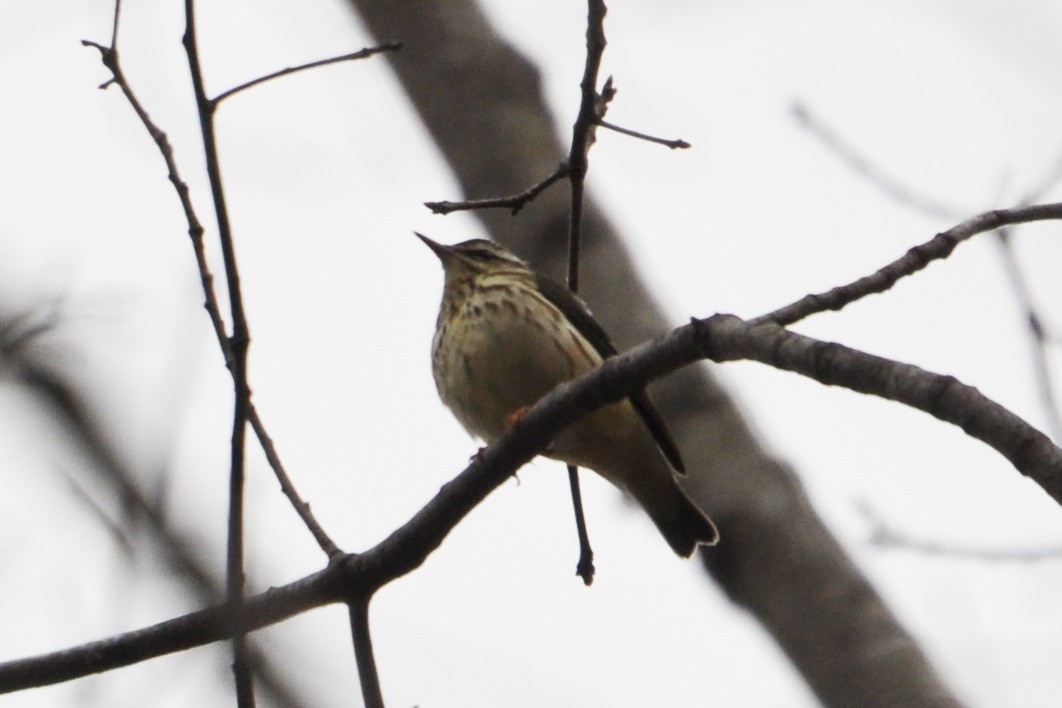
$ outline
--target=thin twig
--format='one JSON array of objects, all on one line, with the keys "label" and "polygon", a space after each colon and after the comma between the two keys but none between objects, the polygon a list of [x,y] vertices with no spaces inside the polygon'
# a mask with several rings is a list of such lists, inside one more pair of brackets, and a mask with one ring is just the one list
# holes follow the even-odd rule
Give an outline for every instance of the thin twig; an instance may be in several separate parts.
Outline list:
[{"label": "thin twig", "polygon": [[646,141],[666,146],[672,149],[686,149],[692,147],[687,141],[680,139],[666,139],[653,136],[619,126],[603,120],[598,120],[597,124],[602,127],[625,135]]},{"label": "thin twig", "polygon": [[[28,351],[23,353],[16,350],[19,382],[50,408],[64,430],[71,431],[76,445],[84,452],[89,463],[114,490],[122,505],[136,538],[144,538],[146,531],[156,544],[159,556],[168,568],[181,577],[201,604],[207,606],[224,603],[223,585],[215,576],[212,566],[195,552],[202,545],[181,532],[166,515],[162,505],[146,497],[135,482],[133,472],[123,463],[99,428],[99,423],[67,381],[40,362],[41,358]],[[290,685],[275,662],[252,642],[250,648],[257,681],[275,705],[279,707],[298,708],[306,704],[295,688]]]},{"label": "thin twig", "polygon": [[1001,228],[996,233],[996,242],[1000,248],[1005,272],[1013,290],[1018,304],[1022,311],[1032,339],[1032,356],[1037,388],[1041,399],[1041,405],[1053,438],[1057,441],[1062,441],[1062,416],[1055,393],[1055,385],[1049,361],[1049,344],[1042,318],[1038,314],[1021,268],[1013,251],[1011,240],[1011,229]]},{"label": "thin twig", "polygon": [[869,504],[859,503],[858,508],[871,525],[869,543],[874,546],[890,550],[905,550],[931,555],[960,559],[969,559],[988,562],[1019,562],[1028,563],[1049,560],[1062,560],[1062,547],[1047,547],[1035,549],[998,549],[967,547],[943,543],[933,540],[915,539],[890,527]]},{"label": "thin twig", "polygon": [[365,708],[385,708],[374,655],[368,615],[370,597],[358,597],[348,602],[348,608],[356,662],[358,667],[359,679]]},{"label": "thin twig", "polygon": [[[232,349],[214,286],[214,278],[207,259],[204,240],[204,229],[195,211],[187,184],[180,175],[173,149],[166,134],[152,120],[136,96],[122,71],[116,43],[120,0],[116,4],[116,14],[111,47],[106,47],[88,40],[82,40],[82,45],[96,48],[100,52],[102,61],[112,74],[112,78],[99,87],[103,89],[114,83],[118,86],[158,148],[166,165],[168,179],[173,184],[189,227],[188,232],[191,240],[205,300],[204,305],[228,369],[233,370]],[[266,454],[267,460],[277,477],[283,491],[324,552],[330,557],[338,551],[336,544],[330,539],[312,513],[309,504],[302,500],[286,472],[273,443],[252,400],[249,404],[249,418]]]},{"label": "thin twig", "polygon": [[287,474],[276,450],[272,439],[268,434],[256,408],[251,401],[248,415],[249,421],[259,440],[269,464],[274,471],[283,492],[288,498],[296,511],[321,548],[329,558],[343,554],[341,550],[324,530],[311,511],[310,504],[301,498]]},{"label": "thin twig", "polygon": [[[613,94],[611,77],[600,95],[597,90],[597,79],[604,50],[607,43],[604,32],[604,19],[607,9],[603,0],[588,0],[586,40],[586,57],[583,77],[580,84],[581,94],[580,108],[572,129],[572,141],[567,162],[569,166],[570,207],[567,285],[573,294],[578,294],[585,177],[588,170],[588,151],[592,144],[595,125],[600,121]],[[587,532],[577,466],[568,465],[567,470],[580,547],[577,573],[587,586],[591,585],[594,571],[592,550]]]},{"label": "thin twig", "polygon": [[[1044,412],[1055,440],[1062,440],[1062,417],[1054,391],[1054,384],[1048,354],[1048,340],[1026,283],[1012,251],[1009,230],[1000,230],[997,234],[997,242],[1001,247],[1004,270],[1029,329],[1032,342],[1033,366]],[[951,217],[956,211],[905,187],[874,165],[815,116],[802,103],[794,103],[793,112],[798,120],[855,171],[863,175],[900,203],[934,217]],[[1041,181],[1018,202],[1019,206],[1027,206],[1039,201],[1062,179],[1062,155],[1058,155]]]},{"label": "thin twig", "polygon": [[[217,223],[226,279],[232,330],[229,340],[232,352],[231,371],[234,388],[234,405],[230,455],[229,514],[227,556],[227,599],[237,624],[243,625],[245,580],[244,541],[244,497],[246,453],[246,435],[250,394],[247,376],[247,357],[249,345],[249,333],[242,298],[242,291],[225,195],[221,180],[214,121],[215,104],[207,98],[197,44],[194,5],[194,0],[185,0],[185,15],[186,29],[183,38],[197,106],[208,175]],[[233,637],[233,670],[238,708],[255,708],[253,677],[244,633]]]},{"label": "thin twig", "polygon": [[112,30],[110,45],[111,48],[117,48],[117,41],[119,26],[119,22],[121,6],[121,0],[115,0],[115,10],[113,15]]},{"label": "thin twig", "polygon": [[[1062,442],[1062,415],[1056,395],[1054,378],[1049,360],[1049,349],[1051,342],[1028,285],[1027,280],[1014,252],[1011,238],[1013,230],[1004,228],[997,231],[997,243],[1001,248],[1004,270],[1029,329],[1032,342],[1031,351],[1037,386],[1047,423],[1056,442]],[[1029,205],[1041,200],[1062,178],[1062,154],[1059,154],[1042,180],[1025,194],[1020,204]]]},{"label": "thin twig", "polygon": [[577,574],[583,581],[586,586],[591,586],[595,573],[595,567],[593,561],[593,551],[590,543],[585,516],[583,509],[582,499],[577,467],[573,465],[567,465],[568,475],[579,544],[580,554],[577,564]]},{"label": "thin twig", "polygon": [[55,328],[59,319],[59,299],[52,303],[48,312],[42,316],[37,312],[30,310],[5,320],[0,325],[0,357],[9,358],[15,357],[37,339]]},{"label": "thin twig", "polygon": [[1049,191],[1062,181],[1062,153],[1059,153],[1045,174],[1035,186],[1026,192],[1020,202],[1020,204],[1025,205],[1036,203],[1042,201]]},{"label": "thin twig", "polygon": [[798,123],[819,139],[828,148],[843,160],[852,170],[868,179],[897,201],[934,217],[952,220],[960,218],[965,212],[915,193],[862,156],[860,152],[848,143],[833,129],[820,119],[803,103],[797,101],[792,104],[791,110]]},{"label": "thin twig", "polygon": [[[204,239],[205,230],[198,218],[191,200],[189,187],[180,175],[173,149],[166,134],[155,124],[142,106],[123,73],[115,44],[109,47],[87,40],[82,40],[82,45],[96,48],[101,54],[102,63],[112,72],[112,78],[100,86],[104,88],[112,84],[118,86],[158,148],[167,168],[167,177],[174,187],[189,226],[188,230],[205,299],[204,306],[223,355],[226,367],[231,371],[233,367],[232,352],[228,334],[214,286],[214,278],[207,258]],[[279,457],[252,400],[249,409],[249,419],[265,451],[267,459],[294,508],[326,554],[332,556],[338,551],[337,546],[328,536],[310,511],[310,506],[298,494]]]},{"label": "thin twig", "polygon": [[350,53],[282,69],[249,81],[224,91],[213,98],[212,103],[216,106],[226,99],[238,93],[270,80],[289,75],[306,70],[337,63],[362,59],[387,51],[397,51],[401,49],[401,42],[390,42],[367,48]]},{"label": "thin twig", "polygon": [[956,246],[978,234],[1014,224],[1062,218],[1062,202],[994,210],[975,216],[936,236],[929,241],[908,250],[905,255],[870,275],[848,284],[821,293],[808,295],[796,302],[754,319],[753,323],[773,322],[782,326],[788,326],[811,315],[829,310],[838,310],[868,295],[887,291],[900,279],[919,271],[934,261],[946,258]]},{"label": "thin twig", "polygon": [[455,211],[495,208],[510,208],[512,216],[518,214],[526,205],[553,184],[569,175],[569,168],[567,162],[561,162],[555,170],[543,180],[521,193],[513,196],[461,201],[437,201],[424,203],[433,213],[445,215]]}]

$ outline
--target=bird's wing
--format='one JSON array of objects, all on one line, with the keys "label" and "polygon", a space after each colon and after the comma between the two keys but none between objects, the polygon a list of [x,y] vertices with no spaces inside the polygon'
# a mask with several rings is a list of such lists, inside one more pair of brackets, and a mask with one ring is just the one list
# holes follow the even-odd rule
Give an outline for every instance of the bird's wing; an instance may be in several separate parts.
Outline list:
[{"label": "bird's wing", "polygon": [[[537,285],[539,290],[575,327],[604,359],[618,354],[617,350],[606,332],[596,320],[586,305],[567,288],[552,280],[537,274]],[[629,400],[643,421],[663,455],[676,472],[685,475],[685,468],[677,446],[661,416],[643,389],[630,395]]]}]

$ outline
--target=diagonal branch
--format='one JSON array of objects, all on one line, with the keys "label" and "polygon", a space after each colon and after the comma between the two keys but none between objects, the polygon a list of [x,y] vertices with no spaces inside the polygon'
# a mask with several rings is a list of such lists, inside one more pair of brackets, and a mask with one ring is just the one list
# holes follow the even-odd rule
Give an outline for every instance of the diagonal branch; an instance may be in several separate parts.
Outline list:
[{"label": "diagonal branch", "polygon": [[1043,319],[1037,310],[1024,273],[1019,263],[1012,244],[1012,229],[1002,228],[996,231],[995,241],[999,247],[1005,273],[1026,323],[1032,340],[1032,364],[1041,403],[1049,428],[1055,440],[1062,442],[1062,414],[1055,392],[1055,381],[1050,364],[1049,351],[1050,344]]},{"label": "diagonal branch", "polygon": [[773,323],[754,324],[729,315],[717,315],[677,328],[665,336],[610,359],[583,377],[559,386],[533,406],[515,426],[476,456],[466,469],[446,485],[405,524],[367,552],[335,558],[326,569],[292,583],[248,598],[241,616],[232,614],[228,605],[193,613],[152,627],[51,654],[0,664],[0,693],[56,683],[231,637],[234,633],[255,630],[318,606],[358,598],[366,602],[377,589],[419,567],[463,517],[556,437],[559,432],[589,412],[629,396],[652,380],[704,358],[719,362],[743,360],[756,361],[833,385],[899,402],[961,427],[967,434],[990,445],[1062,505],[1062,451],[1039,431],[977,390],[952,378],[789,331]]},{"label": "diagonal branch", "polygon": [[963,212],[940,202],[916,193],[863,156],[860,151],[840,136],[834,128],[821,119],[805,104],[795,100],[791,107],[792,114],[799,124],[817,138],[855,172],[868,180],[899,203],[904,204],[928,215],[949,220],[957,219]]},{"label": "diagonal branch", "polygon": [[811,315],[828,310],[839,310],[866,296],[887,291],[901,278],[914,274],[934,261],[946,258],[961,243],[976,235],[1009,225],[1062,218],[1062,202],[989,211],[969,219],[946,231],[939,234],[929,241],[910,249],[905,255],[874,273],[849,284],[821,293],[808,295],[796,302],[755,319],[755,323],[772,322],[784,326],[790,325]]},{"label": "diagonal branch", "polygon": [[654,136],[641,132],[619,126],[601,119],[597,123],[599,126],[615,132],[642,140],[662,145],[672,149],[687,149],[693,146],[688,142],[681,139],[667,139]]},{"label": "diagonal branch", "polygon": [[342,55],[314,61],[292,67],[288,67],[240,84],[221,93],[213,98],[212,103],[216,106],[226,99],[236,94],[271,80],[303,71],[328,65],[348,61],[358,60],[388,51],[397,51],[401,49],[401,42],[390,42]]}]

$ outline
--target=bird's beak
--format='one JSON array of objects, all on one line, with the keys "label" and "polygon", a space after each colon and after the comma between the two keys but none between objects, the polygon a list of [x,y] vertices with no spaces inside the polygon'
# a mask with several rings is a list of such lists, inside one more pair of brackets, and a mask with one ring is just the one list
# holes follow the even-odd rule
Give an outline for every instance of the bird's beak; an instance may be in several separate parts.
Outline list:
[{"label": "bird's beak", "polygon": [[434,252],[444,263],[449,260],[453,253],[452,247],[440,244],[418,232],[413,233]]}]

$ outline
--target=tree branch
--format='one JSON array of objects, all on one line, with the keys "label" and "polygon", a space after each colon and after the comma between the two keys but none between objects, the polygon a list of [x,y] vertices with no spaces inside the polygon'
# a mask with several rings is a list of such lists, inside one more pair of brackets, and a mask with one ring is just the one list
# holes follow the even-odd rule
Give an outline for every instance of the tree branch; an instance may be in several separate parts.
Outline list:
[{"label": "tree branch", "polygon": [[429,208],[435,214],[447,214],[461,210],[472,210],[494,208],[508,208],[512,215],[516,215],[531,201],[551,185],[569,175],[569,167],[567,161],[562,161],[552,173],[544,179],[520,193],[512,196],[460,201],[441,201],[425,202],[425,206]]},{"label": "tree branch", "polygon": [[1062,218],[1062,202],[994,210],[977,215],[938,235],[929,241],[908,250],[905,255],[874,273],[851,283],[822,293],[808,295],[796,302],[755,319],[753,323],[773,322],[782,326],[788,326],[811,315],[828,310],[839,310],[868,295],[887,291],[901,278],[914,274],[934,261],[948,257],[957,245],[979,234],[1009,225]]},{"label": "tree branch", "polygon": [[385,708],[374,655],[369,623],[368,613],[370,597],[358,597],[348,602],[348,610],[356,660],[365,708]]},{"label": "tree branch", "polygon": [[560,385],[531,408],[518,423],[476,456],[467,468],[447,484],[406,523],[366,553],[339,557],[324,570],[288,585],[247,598],[244,614],[235,616],[228,605],[194,613],[142,630],[48,655],[0,664],[0,693],[56,683],[219,640],[274,623],[314,607],[358,597],[370,598],[377,589],[419,567],[463,517],[554,439],[561,430],[600,407],[623,399],[649,382],[705,357],[717,362],[752,360],[824,383],[899,402],[961,427],[967,434],[990,445],[1062,505],[1062,452],[1043,434],[1011,412],[956,379],[785,330],[774,323],[754,324],[729,315],[717,315],[677,328],[665,336],[607,360],[600,367],[575,380]]},{"label": "tree branch", "polygon": [[602,119],[597,122],[599,126],[615,132],[642,140],[666,146],[671,149],[687,149],[693,146],[686,141],[681,139],[666,139],[629,129],[613,124]]},{"label": "tree branch", "polygon": [[[824,705],[918,705],[955,703],[913,636],[905,630],[816,513],[794,472],[754,435],[740,408],[707,366],[690,367],[654,386],[655,400],[687,457],[685,491],[725,529],[726,542],[700,557],[713,578],[735,604],[749,612],[769,631]],[[541,175],[550,173],[569,150],[556,137],[568,131],[554,122],[538,67],[502,36],[475,0],[433,0],[418,6],[418,13],[404,12],[401,0],[346,0],[359,16],[354,21],[370,30],[377,41],[396,36],[406,40],[403,51],[387,58],[467,197],[519,193]],[[588,194],[584,214],[583,252],[595,254],[581,265],[582,295],[621,349],[657,337],[672,329],[667,313],[646,285],[618,231]],[[559,280],[564,275],[569,201],[560,190],[546,190],[515,219],[499,209],[474,212],[494,238],[527,259],[538,270]]]},{"label": "tree branch", "polygon": [[[195,211],[187,184],[181,177],[172,147],[165,132],[157,126],[143,107],[123,73],[119,59],[116,43],[120,1],[116,5],[111,45],[107,47],[89,40],[82,40],[82,45],[96,48],[100,52],[102,63],[112,72],[112,78],[99,87],[104,89],[113,83],[119,87],[156,145],[166,165],[168,179],[173,184],[189,227],[188,232],[191,240],[205,300],[204,304],[227,367],[231,372],[234,368],[232,347],[214,286],[214,278],[207,260],[204,239],[204,228]],[[248,401],[248,418],[264,450],[267,460],[277,477],[283,492],[289,499],[293,507],[326,555],[330,557],[341,552],[311,512],[309,504],[301,498],[286,471],[253,401]]]},{"label": "tree branch", "polygon": [[271,80],[303,71],[336,63],[363,59],[387,51],[397,51],[401,49],[401,42],[389,42],[376,46],[362,49],[351,53],[306,63],[292,67],[288,67],[246,82],[224,91],[213,98],[212,103],[216,106],[226,99],[236,94]]},{"label": "tree branch", "polygon": [[[214,121],[216,104],[207,97],[198,51],[195,19],[194,0],[184,0],[186,29],[183,38],[196,101],[209,181],[223,259],[232,329],[229,339],[232,354],[230,371],[234,388],[234,405],[230,452],[229,517],[226,572],[228,602],[238,624],[242,624],[245,585],[244,536],[244,496],[246,453],[246,434],[249,411],[250,391],[247,375],[247,357],[250,340],[226,199],[221,177]],[[238,632],[233,638],[233,669],[238,708],[254,708],[255,702],[252,673],[244,634]]]},{"label": "tree branch", "polygon": [[942,219],[953,220],[960,217],[964,212],[918,194],[909,189],[863,156],[860,151],[847,142],[830,126],[814,114],[810,108],[800,101],[794,101],[791,107],[792,114],[800,126],[806,129],[842,160],[851,169],[871,182],[896,201],[929,215]]}]

